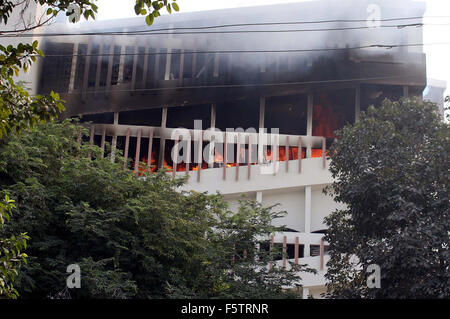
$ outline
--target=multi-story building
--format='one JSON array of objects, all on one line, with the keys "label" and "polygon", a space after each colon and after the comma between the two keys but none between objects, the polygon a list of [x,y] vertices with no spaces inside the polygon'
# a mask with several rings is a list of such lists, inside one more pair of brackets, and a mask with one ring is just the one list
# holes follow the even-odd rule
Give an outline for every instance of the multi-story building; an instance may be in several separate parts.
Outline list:
[{"label": "multi-story building", "polygon": [[[72,26],[58,24],[47,30],[44,37],[46,57],[40,65],[40,92],[59,91],[66,102],[65,117],[83,115],[83,121],[92,121],[90,141],[104,147],[109,142],[112,148],[104,153],[114,159],[115,150],[120,149],[128,160],[128,168],[139,174],[141,170],[155,170],[166,166],[174,176],[189,175],[185,189],[223,194],[232,209],[236,209],[241,195],[246,194],[265,205],[281,203],[277,209],[287,211],[287,216],[275,222],[286,226],[285,231],[274,235],[273,242],[283,248],[292,262],[310,265],[318,270],[318,275],[303,274],[303,295],[318,297],[324,291],[328,244],[322,239],[326,229],[323,218],[341,205],[321,191],[332,182],[326,150],[335,137],[333,132],[347,123],[357,122],[360,115],[371,104],[378,105],[384,98],[397,99],[403,96],[421,96],[426,83],[425,56],[420,45],[422,41],[421,18],[425,10],[423,3],[406,0],[394,1],[339,1],[323,0],[289,4],[177,14],[160,17],[150,29],[141,18],[85,23]],[[279,135],[270,134],[266,141],[260,133],[266,130],[279,129]],[[278,261],[282,267],[287,263],[285,259]]]}]

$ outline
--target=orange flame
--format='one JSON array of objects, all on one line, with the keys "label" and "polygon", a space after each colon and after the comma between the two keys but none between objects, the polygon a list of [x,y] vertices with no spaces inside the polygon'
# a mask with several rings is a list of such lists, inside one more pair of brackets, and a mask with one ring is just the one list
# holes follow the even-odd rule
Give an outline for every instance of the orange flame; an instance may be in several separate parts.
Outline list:
[{"label": "orange flame", "polygon": [[335,137],[333,132],[338,129],[339,125],[338,116],[332,102],[325,93],[319,95],[319,105],[314,105],[313,114],[313,136]]}]

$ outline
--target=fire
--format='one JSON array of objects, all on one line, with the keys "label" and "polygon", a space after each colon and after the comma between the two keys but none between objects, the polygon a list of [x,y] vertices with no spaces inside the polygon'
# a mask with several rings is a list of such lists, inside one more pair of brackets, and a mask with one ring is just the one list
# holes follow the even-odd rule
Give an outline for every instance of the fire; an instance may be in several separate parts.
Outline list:
[{"label": "fire", "polygon": [[335,110],[333,103],[326,94],[322,93],[319,97],[319,104],[314,105],[313,114],[313,136],[321,136],[333,138],[334,137],[334,131],[339,128],[339,124],[338,115]]},{"label": "fire", "polygon": [[[286,153],[286,146],[278,146],[278,152],[277,161],[296,160],[298,159],[298,147],[290,147]],[[141,176],[148,172],[148,162],[147,157],[143,157],[139,164],[138,171],[138,175]],[[155,172],[158,170],[157,159],[158,158],[157,151],[152,151],[151,158],[150,172]],[[224,157],[215,148],[214,153],[214,167],[224,167],[219,164],[224,163]],[[264,153],[264,159],[266,163],[273,161],[273,153],[271,147],[268,145]],[[239,155],[240,165],[248,165],[246,158],[246,148],[240,148]],[[176,172],[182,172],[187,170],[187,164],[183,162],[176,164]],[[167,159],[163,159],[163,167],[167,169],[171,172],[173,171],[174,167]],[[312,157],[322,157],[322,149],[312,149]],[[198,171],[199,167],[199,163],[191,163],[189,166],[189,170],[194,171]],[[201,169],[209,169],[209,164],[203,161],[201,164]],[[230,168],[238,166],[236,162],[232,163],[225,163],[226,167]],[[302,147],[302,158],[306,158],[306,149]],[[252,155],[256,156],[256,150],[254,150],[255,153]],[[258,163],[256,162],[250,164],[255,165]]]},{"label": "fire", "polygon": [[223,157],[217,150],[218,149],[214,149],[214,154],[215,152],[214,159],[214,163],[222,163],[224,162],[224,158]]},{"label": "fire", "polygon": [[312,149],[312,157],[314,158],[318,157],[322,157],[322,149]]},{"label": "fire", "polygon": [[166,160],[165,158],[163,161],[163,167],[169,169],[167,170],[171,172],[172,170],[173,172],[173,167],[172,165],[168,165],[167,161]]},{"label": "fire", "polygon": [[[148,171],[148,159],[146,158],[142,158],[138,166],[138,175],[141,176]],[[156,172],[157,170],[156,152],[154,150],[151,155],[151,159],[150,172]]]},{"label": "fire", "polygon": [[278,161],[286,161],[286,148],[284,147],[279,146],[278,153]]}]

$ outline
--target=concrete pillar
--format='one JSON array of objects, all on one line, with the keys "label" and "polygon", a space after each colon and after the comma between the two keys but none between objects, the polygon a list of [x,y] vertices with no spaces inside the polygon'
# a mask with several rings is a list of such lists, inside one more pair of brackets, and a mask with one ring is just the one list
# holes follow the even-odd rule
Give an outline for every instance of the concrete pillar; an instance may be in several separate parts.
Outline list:
[{"label": "concrete pillar", "polygon": [[409,87],[405,85],[404,87],[403,85],[403,97],[405,98],[409,98]]},{"label": "concrete pillar", "polygon": [[[115,160],[115,155],[117,144],[117,136],[115,132],[113,136],[112,135],[111,152],[111,162],[114,162]],[[115,129],[118,124],[119,112],[114,112],[114,123]]]},{"label": "concrete pillar", "polygon": [[[213,103],[211,106],[211,115],[210,128],[213,129],[215,128],[216,118],[216,104]],[[214,137],[212,137],[212,138],[209,145],[210,145],[209,154],[210,158],[215,158],[215,146]],[[214,166],[214,161],[210,161],[210,162],[208,165],[209,168],[213,168]]]},{"label": "concrete pillar", "polygon": [[124,72],[125,58],[126,48],[127,47],[123,46],[121,48],[119,67],[118,76],[118,83],[122,83],[123,82]]},{"label": "concrete pillar", "polygon": [[[165,139],[162,137],[160,137],[160,148],[158,166],[159,168],[163,167],[164,156],[165,148]],[[162,109],[162,113],[161,128],[166,128],[167,118],[167,107],[166,107]]]},{"label": "concrete pillar", "polygon": [[170,48],[167,49],[166,58],[166,65],[162,67],[165,67],[165,73],[164,80],[170,80],[171,63],[171,59],[172,55],[171,53],[172,49]]},{"label": "concrete pillar", "polygon": [[[312,136],[313,116],[313,93],[309,91],[308,95],[307,106],[307,136]],[[307,145],[306,154],[306,158],[311,158],[312,156],[312,149],[310,144]]]},{"label": "concrete pillar", "polygon": [[260,191],[258,192],[256,192],[256,201],[261,204],[262,202],[262,192]]},{"label": "concrete pillar", "polygon": [[[305,189],[305,233],[310,233],[311,231],[311,227],[310,229],[311,223],[311,186],[306,186]],[[304,244],[304,257],[310,257],[310,245],[307,241]]]},{"label": "concrete pillar", "polygon": [[76,71],[78,55],[78,43],[74,43],[74,49],[72,59],[71,70],[69,84],[69,91],[70,91],[74,90],[75,84],[76,75]]},{"label": "concrete pillar", "polygon": [[264,128],[265,109],[265,99],[264,97],[260,97],[260,105],[259,122],[259,128]]}]

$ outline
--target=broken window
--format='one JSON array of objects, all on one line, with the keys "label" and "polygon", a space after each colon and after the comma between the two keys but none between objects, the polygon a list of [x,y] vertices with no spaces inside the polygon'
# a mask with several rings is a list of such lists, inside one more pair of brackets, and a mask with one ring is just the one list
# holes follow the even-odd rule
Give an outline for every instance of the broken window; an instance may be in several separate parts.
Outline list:
[{"label": "broken window", "polygon": [[157,75],[156,71],[157,63],[158,58],[159,60],[159,55],[155,53],[157,53],[156,49],[152,48],[150,48],[148,52],[147,61],[147,80],[146,78],[147,87],[152,87]]},{"label": "broken window", "polygon": [[216,104],[216,127],[225,132],[227,128],[235,129],[238,128],[242,128],[245,130],[249,128],[253,128],[258,132],[259,118],[259,98],[249,98],[251,99],[237,100],[224,102]]},{"label": "broken window", "polygon": [[82,115],[80,122],[84,123],[85,122],[92,122],[96,124],[113,124],[114,122],[114,115],[113,111],[108,113],[88,114]]},{"label": "broken window", "polygon": [[121,47],[119,46],[114,46],[113,66],[112,67],[111,85],[117,85],[118,83],[119,70],[120,66],[121,52]]},{"label": "broken window", "polygon": [[110,51],[110,46],[105,44],[102,48],[101,65],[100,75],[99,86],[103,87],[106,86],[107,82],[107,76],[109,64],[109,59],[110,59],[109,55]]},{"label": "broken window", "polygon": [[143,47],[139,47],[138,50],[137,62],[136,69],[136,73],[135,78],[137,83],[142,83],[144,69],[143,71],[145,55],[145,48]]},{"label": "broken window", "polygon": [[158,62],[157,62],[159,70],[157,78],[159,80],[165,80],[166,67],[167,59],[167,49],[165,48],[163,48],[159,50],[160,54],[158,56]]},{"label": "broken window", "polygon": [[206,129],[210,127],[211,117],[211,104],[203,104],[205,105],[184,106],[176,107],[172,107],[168,108],[167,123],[167,127],[176,128],[180,127],[181,128],[194,129],[194,120],[202,120],[202,129]]},{"label": "broken window", "polygon": [[192,78],[193,62],[193,53],[184,53],[183,72],[183,78]]},{"label": "broken window", "polygon": [[[48,94],[53,90],[57,92],[68,92],[72,65],[72,57],[74,45],[69,43],[46,43],[44,53],[50,57],[43,59],[43,72],[41,73],[40,90],[41,94]],[[57,55],[55,56],[50,56],[51,55]]]},{"label": "broken window", "polygon": [[322,136],[331,138],[335,137],[334,132],[349,123],[354,123],[355,117],[355,89],[351,88],[352,89],[346,89],[323,91],[315,92],[313,99],[313,119],[312,136]]},{"label": "broken window", "polygon": [[157,108],[153,109],[149,109],[129,111],[119,112],[119,124],[132,125],[160,126],[161,126],[162,114],[162,108]]},{"label": "broken window", "polygon": [[[76,68],[75,84],[74,87],[76,89],[82,89],[83,85],[83,81],[85,68],[86,60],[87,48],[87,44],[79,44],[78,47],[77,61]],[[45,72],[42,73],[45,74]]]},{"label": "broken window", "polygon": [[374,105],[376,107],[381,106],[382,101],[386,98],[392,101],[396,101],[403,96],[403,86],[383,85],[374,85],[371,84],[367,85],[361,85],[361,100],[360,111],[366,111],[370,105]]},{"label": "broken window", "polygon": [[[306,135],[307,113],[307,95],[302,95],[280,96],[268,98],[266,103],[264,121],[264,126],[270,131],[271,128],[278,128],[280,134]],[[291,141],[291,143],[297,143],[297,141]]]},{"label": "broken window", "polygon": [[170,75],[169,79],[178,79],[180,75],[180,68],[181,54],[181,50],[179,49],[173,49],[171,55],[171,60]]},{"label": "broken window", "polygon": [[123,72],[123,82],[130,82],[132,78],[134,60],[135,54],[134,56],[135,48],[136,47],[131,46],[126,46],[125,51],[124,65]]},{"label": "broken window", "polygon": [[89,59],[88,81],[88,87],[95,87],[96,81],[97,66],[98,62],[98,57],[100,46],[97,44],[93,44],[91,47],[91,51]]}]

